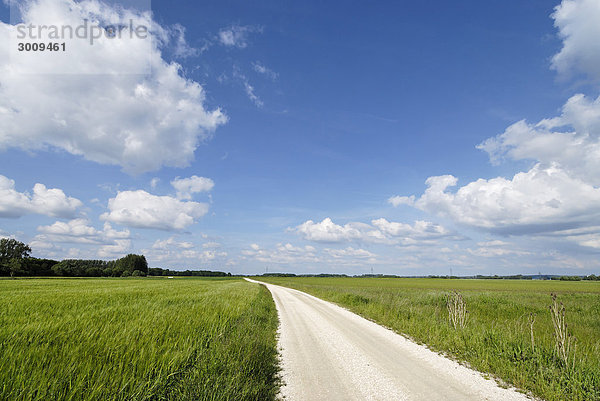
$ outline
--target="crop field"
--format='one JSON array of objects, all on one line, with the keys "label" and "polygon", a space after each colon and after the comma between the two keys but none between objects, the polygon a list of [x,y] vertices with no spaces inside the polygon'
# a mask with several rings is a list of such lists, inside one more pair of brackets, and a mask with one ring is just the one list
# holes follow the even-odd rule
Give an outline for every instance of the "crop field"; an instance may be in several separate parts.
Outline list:
[{"label": "crop field", "polygon": [[[521,280],[466,280],[371,278],[261,277],[260,280],[297,289],[343,306],[361,315],[467,364],[476,369],[547,400],[600,400],[600,282],[531,281]],[[553,322],[551,304],[556,306],[557,330]],[[451,310],[458,322],[455,327],[450,320]],[[556,305],[551,295],[556,293]]]},{"label": "crop field", "polygon": [[237,279],[183,279],[146,278],[142,279],[36,279],[0,280],[0,400],[273,400],[278,389],[276,340],[277,315],[270,293],[264,287]]}]

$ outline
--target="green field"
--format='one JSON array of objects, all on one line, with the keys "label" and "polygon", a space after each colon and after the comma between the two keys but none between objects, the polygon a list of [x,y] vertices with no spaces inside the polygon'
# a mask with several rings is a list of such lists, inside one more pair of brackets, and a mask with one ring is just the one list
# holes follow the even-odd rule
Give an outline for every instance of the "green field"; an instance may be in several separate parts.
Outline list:
[{"label": "green field", "polygon": [[36,279],[0,280],[0,400],[273,400],[278,389],[276,341],[277,315],[270,293],[264,287],[237,279]]},{"label": "green field", "polygon": [[[474,368],[500,378],[504,381],[548,400],[600,400],[600,282],[581,282],[502,280],[395,279],[391,278],[322,278],[307,277],[297,278],[260,277],[262,281],[295,288],[336,303],[430,347],[467,363]],[[552,302],[551,293],[556,293],[558,301],[565,304],[568,329],[575,337],[576,349],[569,354],[568,365],[555,352],[554,330],[549,306]],[[459,291],[464,298],[468,312],[467,325],[462,329],[454,329],[449,322],[445,295],[454,290]],[[530,313],[536,314],[533,325],[534,343],[531,339]]]}]

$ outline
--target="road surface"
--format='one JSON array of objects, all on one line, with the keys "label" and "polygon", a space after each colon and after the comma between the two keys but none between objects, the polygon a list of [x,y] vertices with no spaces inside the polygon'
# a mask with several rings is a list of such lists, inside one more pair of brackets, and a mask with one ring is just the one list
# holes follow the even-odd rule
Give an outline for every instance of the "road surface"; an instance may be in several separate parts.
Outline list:
[{"label": "road surface", "polygon": [[500,388],[493,380],[487,380],[479,373],[441,356],[387,329],[333,304],[299,291],[262,282],[271,291],[280,319],[279,338],[283,384],[280,395],[287,401],[414,400],[528,400],[526,396],[511,389]]}]

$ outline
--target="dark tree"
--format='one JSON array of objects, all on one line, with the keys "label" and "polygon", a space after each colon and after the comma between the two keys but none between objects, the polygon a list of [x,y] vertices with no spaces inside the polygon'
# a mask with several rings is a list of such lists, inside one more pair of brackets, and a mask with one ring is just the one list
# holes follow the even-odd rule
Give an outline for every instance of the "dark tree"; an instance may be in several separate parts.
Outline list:
[{"label": "dark tree", "polygon": [[2,238],[0,241],[0,263],[6,263],[14,258],[23,259],[28,257],[31,252],[31,248],[27,245],[14,239]]},{"label": "dark tree", "polygon": [[31,252],[31,248],[27,245],[14,239],[2,238],[0,241],[0,275],[12,275],[10,276],[24,274],[23,267],[23,260],[28,257]]},{"label": "dark tree", "polygon": [[130,254],[126,256],[115,261],[113,268],[112,275],[117,276],[131,276],[135,270],[139,270],[145,276],[148,272],[148,268],[147,261],[143,255]]}]

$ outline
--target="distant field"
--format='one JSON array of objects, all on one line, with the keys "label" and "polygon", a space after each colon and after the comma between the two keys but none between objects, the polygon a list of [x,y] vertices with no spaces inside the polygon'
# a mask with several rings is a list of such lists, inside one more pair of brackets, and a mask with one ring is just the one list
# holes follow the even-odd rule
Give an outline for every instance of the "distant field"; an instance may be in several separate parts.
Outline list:
[{"label": "distant field", "polygon": [[[261,281],[292,287],[344,306],[355,312],[440,351],[466,362],[475,369],[492,374],[511,384],[549,400],[600,400],[600,282],[527,281],[523,280],[469,280],[366,278],[261,278]],[[565,304],[568,329],[576,338],[576,348],[567,365],[557,355],[555,349],[554,330],[549,306],[552,302],[551,293],[556,293],[559,301]],[[454,289],[463,295],[469,313],[465,328],[455,330],[449,322],[445,296]],[[532,346],[529,317],[532,312],[536,315],[533,325],[534,342]]]},{"label": "distant field", "polygon": [[144,278],[140,279],[38,279],[0,280],[0,400],[273,400],[277,391],[276,342],[277,314],[269,292],[262,286],[235,279]]}]

